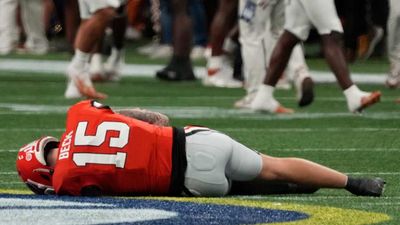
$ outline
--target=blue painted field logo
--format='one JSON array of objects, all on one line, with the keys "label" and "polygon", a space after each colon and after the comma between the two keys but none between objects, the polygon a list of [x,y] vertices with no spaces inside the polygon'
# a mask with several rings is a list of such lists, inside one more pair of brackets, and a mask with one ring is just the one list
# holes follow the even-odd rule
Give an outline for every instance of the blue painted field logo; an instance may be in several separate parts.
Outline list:
[{"label": "blue painted field logo", "polygon": [[0,197],[0,224],[112,224],[195,224],[216,224],[220,225],[249,224],[268,224],[273,223],[282,225],[287,224],[344,224],[353,225],[370,224],[385,221],[390,219],[387,215],[367,212],[326,207],[265,202],[265,201],[248,200],[232,198],[113,198],[109,197],[99,198],[86,198],[3,194]]}]

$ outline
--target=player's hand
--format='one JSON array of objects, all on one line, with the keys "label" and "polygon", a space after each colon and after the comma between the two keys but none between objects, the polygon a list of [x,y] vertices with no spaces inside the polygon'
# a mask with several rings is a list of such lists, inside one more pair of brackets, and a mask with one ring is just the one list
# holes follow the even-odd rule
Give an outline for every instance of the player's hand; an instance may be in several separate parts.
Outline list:
[{"label": "player's hand", "polygon": [[98,93],[92,85],[87,85],[83,80],[79,78],[75,78],[74,81],[80,93],[88,98],[95,99],[104,99],[108,97],[106,94],[99,92]]}]

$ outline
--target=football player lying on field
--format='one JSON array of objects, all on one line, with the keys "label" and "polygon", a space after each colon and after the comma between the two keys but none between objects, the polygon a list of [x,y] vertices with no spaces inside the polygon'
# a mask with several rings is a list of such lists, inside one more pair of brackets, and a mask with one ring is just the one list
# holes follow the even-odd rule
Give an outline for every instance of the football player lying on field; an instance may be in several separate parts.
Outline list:
[{"label": "football player lying on field", "polygon": [[139,109],[115,111],[95,101],[87,100],[73,105],[67,112],[66,129],[60,140],[50,136],[44,137],[22,147],[19,152],[16,163],[18,174],[31,190],[38,194],[51,194],[81,196],[118,195],[207,196],[224,196],[228,194],[306,193],[311,193],[320,188],[330,188],[345,189],[356,195],[369,196],[381,196],[386,182],[379,178],[355,178],[313,162],[298,158],[277,158],[254,151],[222,133],[205,127],[191,126],[180,128],[168,126],[168,117],[162,114]]}]

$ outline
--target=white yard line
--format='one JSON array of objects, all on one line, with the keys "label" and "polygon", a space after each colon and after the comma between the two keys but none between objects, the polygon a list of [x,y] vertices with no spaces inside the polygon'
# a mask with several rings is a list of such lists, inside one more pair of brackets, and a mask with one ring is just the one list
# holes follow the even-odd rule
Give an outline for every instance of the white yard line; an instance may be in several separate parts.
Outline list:
[{"label": "white yard line", "polygon": [[0,185],[8,184],[11,185],[24,185],[25,187],[25,183],[21,182],[23,181],[8,182],[4,182],[0,181]]},{"label": "white yard line", "polygon": [[14,152],[18,152],[18,150],[16,149],[0,149],[0,153],[5,153]]},{"label": "white yard line", "polygon": [[[330,113],[326,112],[306,113],[299,113],[287,115],[274,115],[263,113],[255,113],[250,110],[242,110],[213,107],[186,107],[178,106],[174,107],[166,106],[148,106],[147,109],[163,113],[175,118],[202,118],[206,119],[215,118],[233,118],[251,120],[283,120],[306,119],[314,119],[346,117],[354,117],[354,114],[347,112],[337,112]],[[7,115],[19,114],[28,115],[55,113],[65,114],[65,113],[69,106],[58,105],[60,106],[50,105],[20,104],[14,103],[0,103],[0,108],[4,108],[9,110],[12,112],[2,111],[0,114]],[[400,114],[397,110],[392,112],[370,112],[363,114],[363,118],[367,118],[383,120],[387,120],[400,119]],[[119,106],[117,107],[113,107],[114,109],[127,108],[132,106]]]},{"label": "white yard line", "polygon": [[400,204],[400,202],[363,202],[357,205],[362,205],[377,206],[399,206]]},{"label": "white yard line", "polygon": [[[29,72],[59,74],[59,75],[64,74],[66,69],[69,62],[68,61],[50,60],[17,59],[16,59],[2,59],[0,62],[0,70],[4,71]],[[166,65],[156,65],[134,64],[127,64],[122,67],[122,76],[145,77],[154,77],[155,72],[163,68]],[[353,73],[352,76],[353,81],[357,83],[384,84],[386,78],[385,74],[365,74]],[[334,76],[331,72],[311,71],[311,75],[316,83],[336,83],[336,80]],[[206,73],[204,67],[195,67],[195,73],[199,78],[203,77]]]},{"label": "white yard line", "polygon": [[400,131],[400,128],[375,128],[371,127],[351,128],[344,127],[318,128],[272,128],[266,127],[264,128],[224,128],[223,130],[226,132],[247,132],[251,133],[260,132],[300,132],[317,132],[321,131],[326,132],[341,132],[345,131],[364,132],[396,132]]},{"label": "white yard line", "polygon": [[0,132],[32,132],[49,131],[54,132],[65,131],[65,129],[63,128],[0,128]]},{"label": "white yard line", "polygon": [[[201,95],[203,96],[157,96],[157,100],[164,99],[177,99],[182,100],[195,101],[210,100],[211,97],[214,100],[221,100],[232,101],[237,100],[242,96],[207,96]],[[155,96],[112,96],[112,100],[122,100],[129,101],[131,100],[136,102],[139,100],[154,100]],[[9,100],[16,101],[14,100],[22,101],[33,100],[37,100],[37,96],[27,95],[19,95],[17,96],[1,96],[3,101]],[[345,97],[323,97],[319,96],[316,101],[331,102],[346,102]],[[40,98],[42,101],[49,100],[65,100],[64,96],[41,96]],[[381,102],[389,102],[393,103],[398,97],[385,96],[385,98],[381,99]],[[279,100],[287,100],[289,101],[296,100],[295,96],[291,97],[279,97]],[[1,85],[2,84],[6,86],[7,81],[2,81]],[[129,107],[134,107],[137,105],[132,105]]]},{"label": "white yard line", "polygon": [[400,152],[400,148],[301,148],[297,149],[287,148],[279,149],[281,148],[274,148],[272,149],[267,149],[270,151],[292,152],[315,152],[313,151],[322,152],[359,152],[357,151],[366,152],[364,151],[373,152]]},{"label": "white yard line", "polygon": [[[346,195],[335,195],[329,196],[331,195],[321,196],[312,195],[306,196],[292,196],[288,195],[290,196],[240,196],[236,197],[238,198],[249,199],[253,199],[274,200],[286,200],[307,201],[318,201],[331,199],[335,200],[339,199],[354,200],[352,199],[360,200],[360,196]],[[377,200],[383,201],[384,200],[389,200],[400,199],[400,196],[385,196],[377,198]]]},{"label": "white yard line", "polygon": [[13,171],[11,172],[0,172],[0,175],[17,175],[17,172]]},{"label": "white yard line", "polygon": [[400,175],[400,172],[348,172],[345,174],[356,175],[382,175],[395,176]]}]

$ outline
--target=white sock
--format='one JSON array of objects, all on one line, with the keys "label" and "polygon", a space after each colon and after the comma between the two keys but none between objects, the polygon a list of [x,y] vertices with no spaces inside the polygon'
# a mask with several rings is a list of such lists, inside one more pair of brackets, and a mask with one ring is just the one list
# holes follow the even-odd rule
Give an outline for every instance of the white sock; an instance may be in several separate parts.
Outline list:
[{"label": "white sock", "polygon": [[83,70],[88,62],[89,62],[90,56],[91,55],[90,53],[86,53],[79,50],[80,49],[75,49],[75,53],[71,61],[70,65],[76,68]]},{"label": "white sock", "polygon": [[254,110],[260,110],[272,112],[272,113],[276,111],[276,110],[279,106],[279,103],[274,99],[273,94],[275,87],[263,84],[258,88],[258,91],[250,107]]},{"label": "white sock", "polygon": [[363,92],[354,84],[345,90],[343,92],[345,96],[348,100],[352,98],[358,97],[364,93],[365,92]]},{"label": "white sock", "polygon": [[345,90],[343,92],[346,98],[349,110],[352,112],[353,112],[358,109],[361,105],[361,101],[362,97],[363,97],[369,94],[369,93],[361,91],[357,86],[353,84],[352,86],[351,86]]}]

